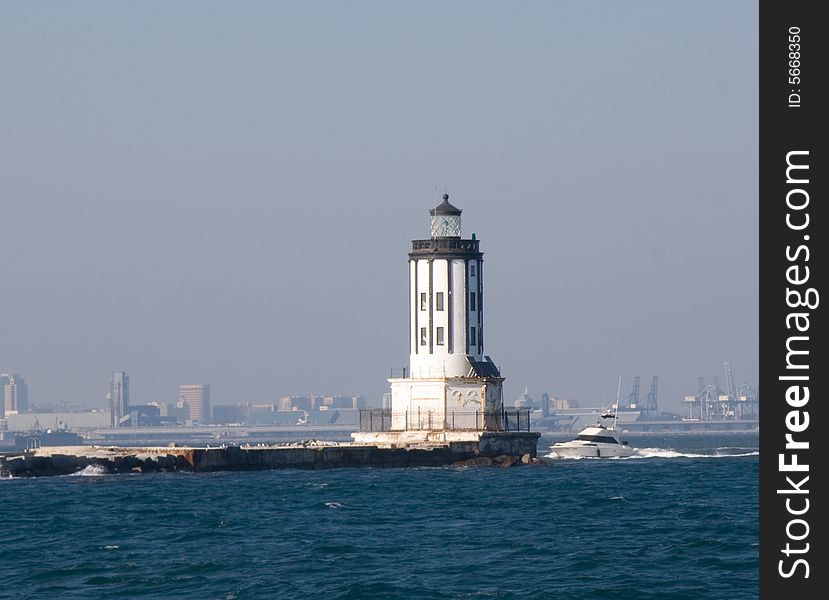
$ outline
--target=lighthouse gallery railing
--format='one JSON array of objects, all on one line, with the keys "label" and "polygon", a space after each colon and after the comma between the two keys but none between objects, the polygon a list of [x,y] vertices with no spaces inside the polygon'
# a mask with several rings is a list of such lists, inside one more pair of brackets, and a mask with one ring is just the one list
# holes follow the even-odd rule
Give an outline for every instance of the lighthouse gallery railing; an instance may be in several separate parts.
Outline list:
[{"label": "lighthouse gallery railing", "polygon": [[499,411],[451,411],[445,414],[437,414],[430,411],[407,411],[400,413],[394,413],[389,409],[360,409],[359,414],[360,432],[377,432],[401,430],[473,430],[530,432],[530,409],[506,409]]}]

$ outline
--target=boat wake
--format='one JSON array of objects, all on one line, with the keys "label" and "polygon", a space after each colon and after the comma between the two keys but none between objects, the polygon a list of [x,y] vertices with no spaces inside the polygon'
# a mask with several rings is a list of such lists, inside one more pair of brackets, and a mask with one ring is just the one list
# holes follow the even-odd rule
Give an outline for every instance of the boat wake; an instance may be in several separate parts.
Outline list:
[{"label": "boat wake", "polygon": [[759,451],[744,452],[740,453],[727,452],[723,452],[718,449],[709,454],[683,452],[662,448],[636,448],[632,456],[625,458],[632,459],[655,458],[727,458],[735,457],[759,456]]},{"label": "boat wake", "polygon": [[740,452],[722,452],[723,449],[717,448],[714,453],[708,454],[683,452],[662,448],[635,448],[632,456],[620,457],[597,457],[575,456],[560,456],[552,452],[546,455],[545,458],[560,460],[631,460],[653,458],[690,458],[694,459],[727,458],[753,456],[758,456],[760,451]]},{"label": "boat wake", "polygon": [[109,474],[104,466],[97,464],[90,464],[83,469],[69,475],[71,477],[97,477],[104,476]]}]

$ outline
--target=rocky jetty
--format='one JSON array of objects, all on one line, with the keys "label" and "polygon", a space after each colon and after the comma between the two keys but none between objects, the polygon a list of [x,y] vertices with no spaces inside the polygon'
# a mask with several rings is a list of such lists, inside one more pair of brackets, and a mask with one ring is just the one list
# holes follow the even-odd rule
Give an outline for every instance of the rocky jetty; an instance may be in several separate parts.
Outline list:
[{"label": "rocky jetty", "polygon": [[176,446],[145,448],[86,446],[40,448],[25,452],[0,455],[0,476],[26,477],[70,474],[87,469],[102,473],[138,473],[188,471],[199,472],[241,470],[260,470],[286,468],[315,469],[351,467],[491,466],[506,467],[545,464],[531,452],[515,454],[494,453],[491,442],[485,445],[473,442],[425,443],[400,446],[382,446],[351,443],[309,441],[283,445],[227,446],[197,448]]}]

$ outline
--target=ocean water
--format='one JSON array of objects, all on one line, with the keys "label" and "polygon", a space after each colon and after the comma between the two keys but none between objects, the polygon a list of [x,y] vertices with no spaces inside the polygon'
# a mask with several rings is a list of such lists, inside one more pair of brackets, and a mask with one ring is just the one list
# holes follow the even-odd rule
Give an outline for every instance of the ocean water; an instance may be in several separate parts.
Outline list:
[{"label": "ocean water", "polygon": [[[0,598],[98,599],[153,598],[237,600],[256,598],[393,599],[465,598],[522,599],[739,599],[758,598],[758,471],[757,436],[631,438],[638,455],[624,459],[560,459],[545,467],[494,468],[342,469],[337,470],[105,475],[93,470],[65,477],[0,480]],[[542,437],[538,454],[544,456],[551,441]]]}]

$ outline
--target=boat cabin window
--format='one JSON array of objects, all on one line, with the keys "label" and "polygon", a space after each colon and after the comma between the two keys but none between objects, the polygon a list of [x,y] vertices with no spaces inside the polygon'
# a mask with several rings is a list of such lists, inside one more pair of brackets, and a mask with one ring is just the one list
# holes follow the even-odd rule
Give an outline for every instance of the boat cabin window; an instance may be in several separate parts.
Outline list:
[{"label": "boat cabin window", "polygon": [[619,443],[616,439],[610,436],[594,435],[579,435],[579,439],[583,441],[598,442],[617,444]]}]

